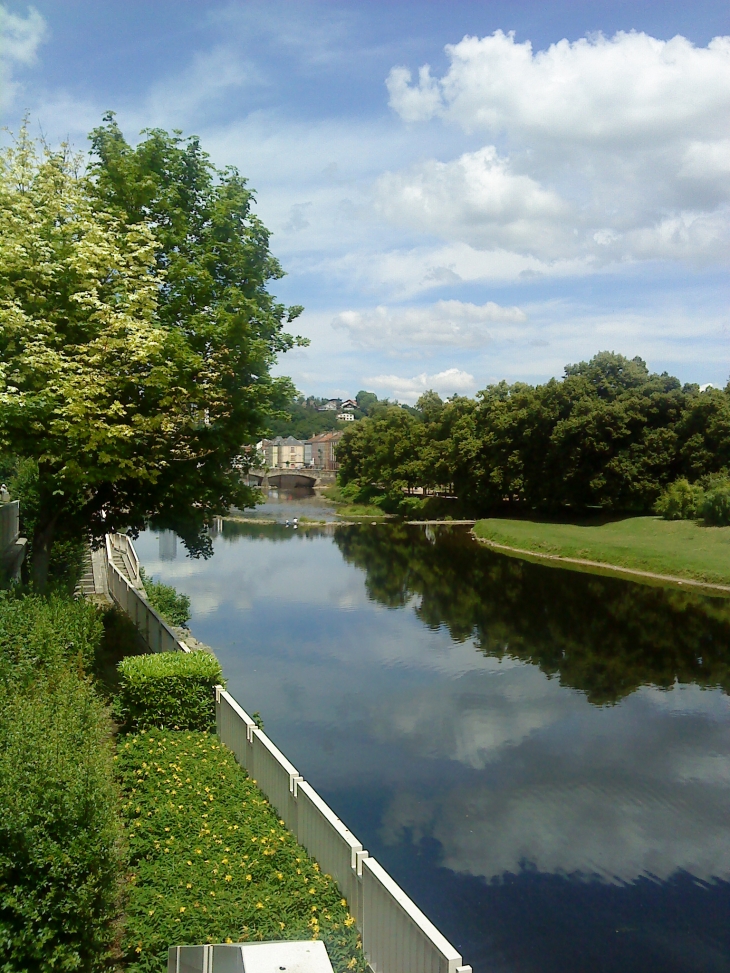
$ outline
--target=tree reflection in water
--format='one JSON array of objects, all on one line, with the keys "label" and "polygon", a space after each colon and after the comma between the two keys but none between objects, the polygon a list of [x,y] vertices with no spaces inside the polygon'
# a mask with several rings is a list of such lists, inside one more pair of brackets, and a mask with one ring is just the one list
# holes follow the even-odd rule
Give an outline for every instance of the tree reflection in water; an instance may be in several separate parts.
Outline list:
[{"label": "tree reflection in water", "polygon": [[383,527],[341,527],[334,538],[345,560],[365,571],[369,598],[390,608],[402,607],[415,598],[421,598],[414,611],[428,628],[446,627],[455,641],[471,639],[486,656],[509,657],[539,666],[546,675],[559,678],[561,685],[585,692],[589,701],[597,705],[613,704],[645,684],[669,689],[675,682],[730,689],[730,598],[707,597],[695,591],[645,585],[616,578],[547,567],[496,553],[477,544],[463,528],[421,528],[402,524]]}]

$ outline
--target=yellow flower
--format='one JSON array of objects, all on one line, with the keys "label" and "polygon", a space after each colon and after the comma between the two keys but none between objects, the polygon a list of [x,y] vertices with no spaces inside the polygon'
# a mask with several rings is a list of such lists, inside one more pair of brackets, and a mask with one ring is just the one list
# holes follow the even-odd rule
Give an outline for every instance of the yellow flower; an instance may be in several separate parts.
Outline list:
[{"label": "yellow flower", "polygon": [[253,880],[252,879],[251,873],[246,875],[246,880],[249,881]]},{"label": "yellow flower", "polygon": [[186,907],[180,907],[180,913],[184,913],[186,911]]},{"label": "yellow flower", "polygon": [[191,883],[187,883],[186,887],[189,889],[193,888]]},{"label": "yellow flower", "polygon": [[283,880],[283,875],[281,872],[277,872],[277,877],[279,880]]},{"label": "yellow flower", "polygon": [[230,874],[225,876],[225,881],[227,881],[228,882],[232,880],[232,876]]},{"label": "yellow flower", "polygon": [[355,922],[354,918],[350,915],[347,915],[349,916],[345,919],[344,923],[347,927],[351,927],[354,923]]},{"label": "yellow flower", "polygon": [[342,898],[341,900],[341,904],[344,908],[345,907],[347,906],[347,902],[346,899]]},{"label": "yellow flower", "polygon": [[264,908],[263,903],[259,902],[256,904],[256,908],[258,909],[262,909]]},{"label": "yellow flower", "polygon": [[149,917],[153,915],[155,910],[153,909],[148,912]]},{"label": "yellow flower", "polygon": [[309,889],[309,894],[316,894],[316,891],[313,887]]}]

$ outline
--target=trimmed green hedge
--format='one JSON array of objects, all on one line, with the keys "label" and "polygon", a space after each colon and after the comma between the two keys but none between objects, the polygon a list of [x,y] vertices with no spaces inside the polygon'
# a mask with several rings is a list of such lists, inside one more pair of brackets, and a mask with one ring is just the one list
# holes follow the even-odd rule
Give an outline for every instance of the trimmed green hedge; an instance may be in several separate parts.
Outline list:
[{"label": "trimmed green hedge", "polygon": [[[119,797],[114,778],[109,714],[91,685],[75,672],[62,670],[37,680],[31,690],[4,695],[0,716],[0,970],[9,971],[93,971],[105,968],[115,938],[114,921],[120,906],[120,878],[124,870],[123,833],[118,816]],[[68,616],[78,618],[72,605]]]},{"label": "trimmed green hedge", "polygon": [[146,729],[153,727],[200,730],[215,729],[215,709],[214,686],[224,683],[220,664],[212,652],[196,651],[191,653],[175,652],[151,654],[125,658],[119,665],[120,689],[115,701],[115,714],[124,721],[128,730]]},{"label": "trimmed green hedge", "polygon": [[128,973],[163,973],[169,945],[212,942],[320,938],[325,942],[336,973],[367,970],[356,925],[334,880],[320,871],[228,749],[213,734],[154,730],[130,736],[119,746],[117,766],[127,801],[124,806],[130,851],[131,871],[127,900],[124,951]]}]

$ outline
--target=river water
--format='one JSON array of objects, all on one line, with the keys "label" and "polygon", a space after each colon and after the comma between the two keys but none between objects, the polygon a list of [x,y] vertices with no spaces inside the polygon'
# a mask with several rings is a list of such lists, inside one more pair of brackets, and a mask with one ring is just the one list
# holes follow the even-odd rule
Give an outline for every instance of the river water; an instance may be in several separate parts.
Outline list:
[{"label": "river water", "polygon": [[[730,600],[534,565],[477,546],[466,530],[387,524],[314,528],[224,521],[210,561],[190,561],[172,534],[143,533],[136,546],[147,571],[192,597],[192,634],[216,648],[231,690],[247,711],[262,713],[266,732],[479,973],[723,973],[730,970],[730,642]],[[319,503],[275,494],[257,514],[261,519],[319,518]]]}]

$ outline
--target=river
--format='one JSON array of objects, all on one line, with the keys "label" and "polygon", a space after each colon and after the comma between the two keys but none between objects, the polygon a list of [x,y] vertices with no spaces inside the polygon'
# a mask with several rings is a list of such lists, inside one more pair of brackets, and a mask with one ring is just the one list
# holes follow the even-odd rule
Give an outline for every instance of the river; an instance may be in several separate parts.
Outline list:
[{"label": "river", "polygon": [[[143,533],[136,546],[147,572],[191,595],[193,635],[214,647],[223,665],[230,691],[249,712],[259,711],[271,738],[479,973],[726,973],[730,962],[730,600],[526,563],[482,548],[461,527],[409,527],[403,524],[309,527],[224,521],[209,561],[188,559],[173,534]],[[332,516],[321,501],[280,494],[256,512],[261,520]]]}]

